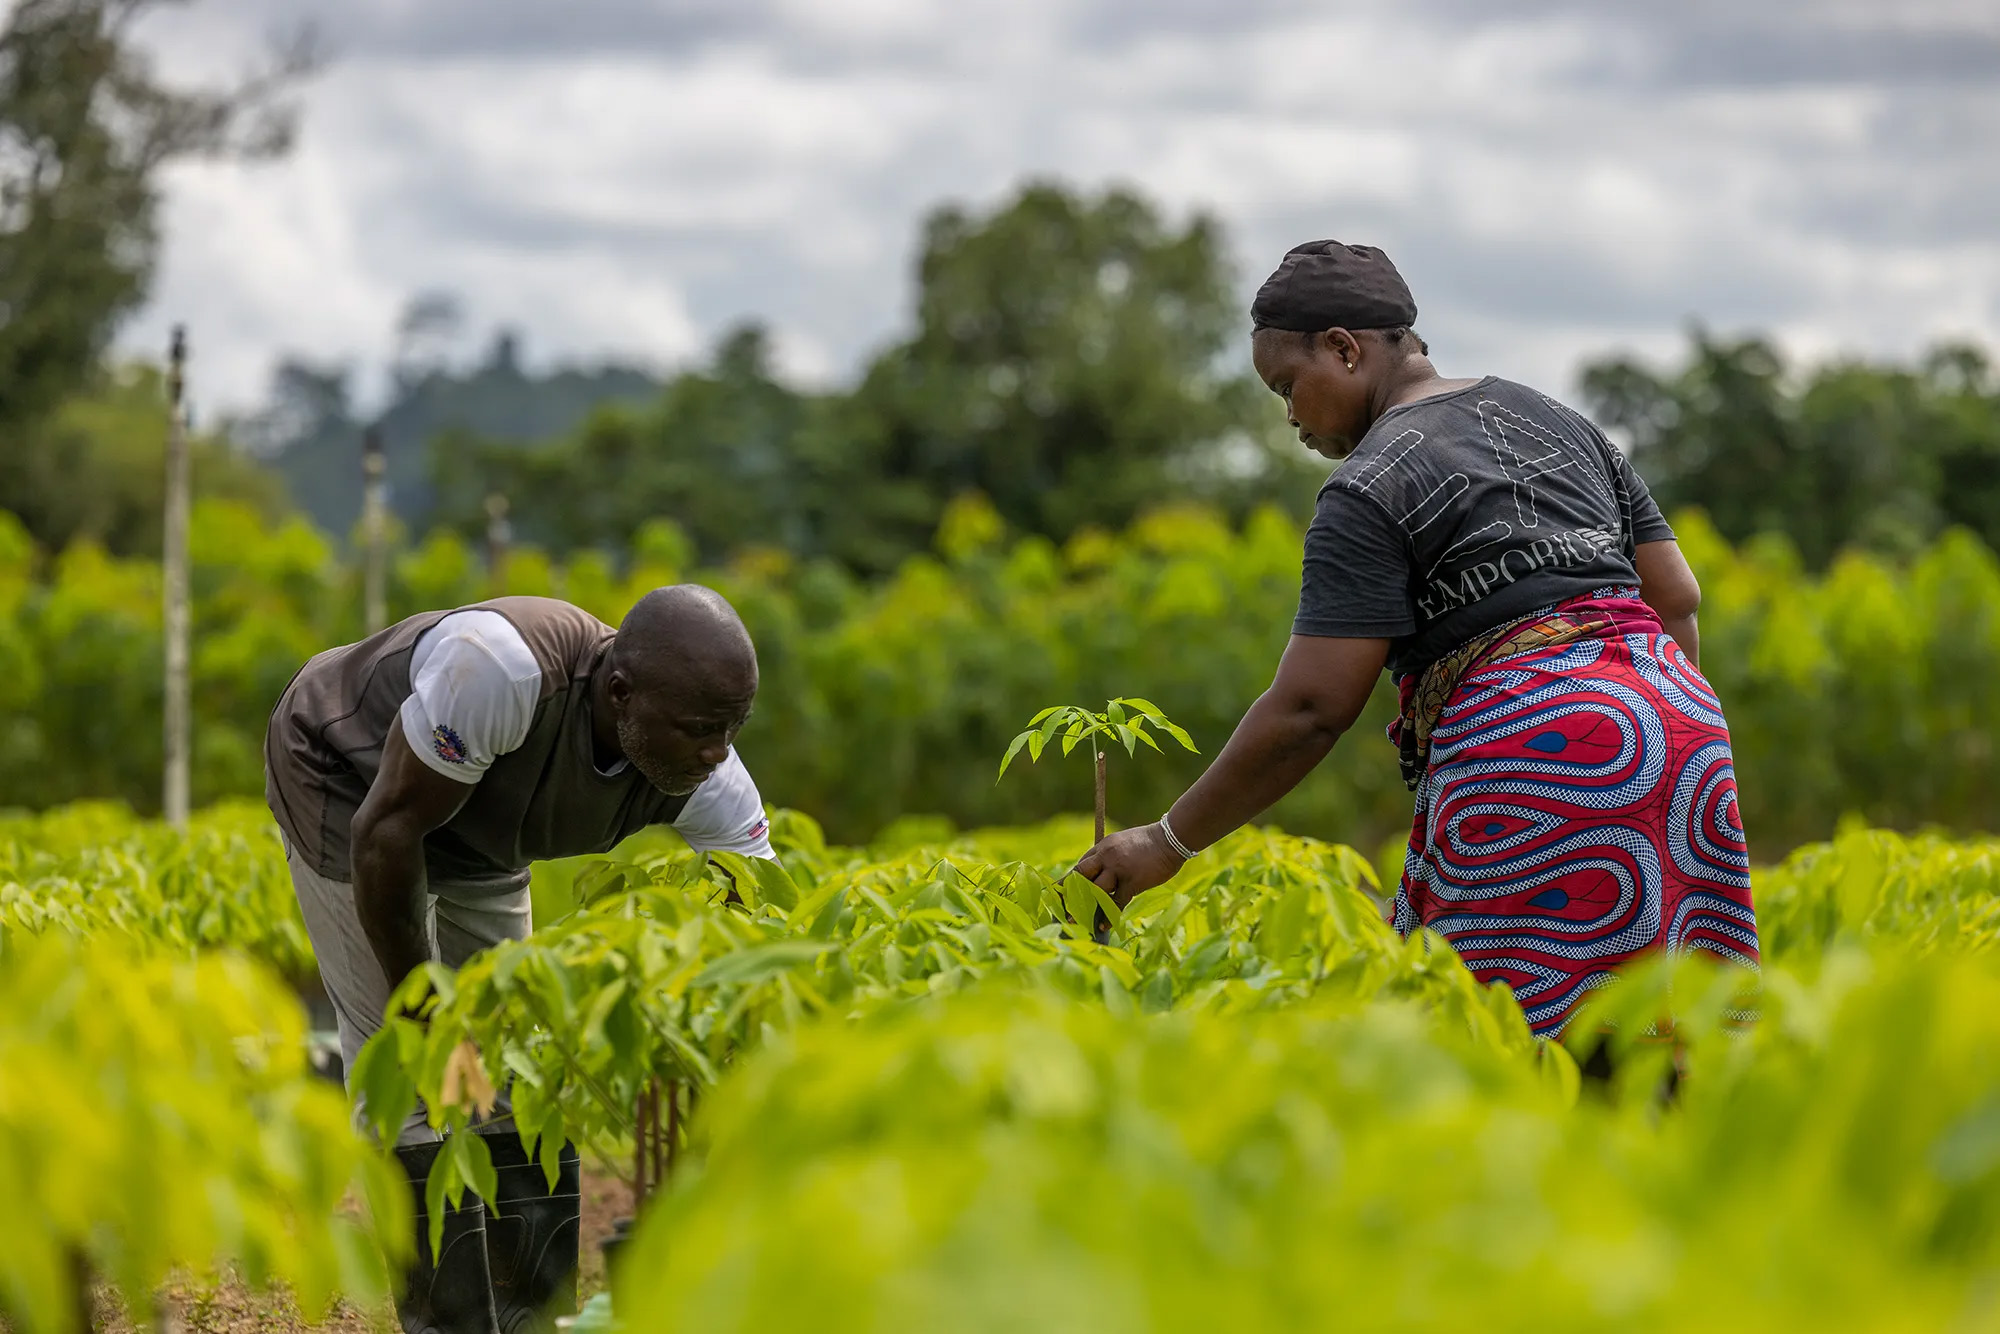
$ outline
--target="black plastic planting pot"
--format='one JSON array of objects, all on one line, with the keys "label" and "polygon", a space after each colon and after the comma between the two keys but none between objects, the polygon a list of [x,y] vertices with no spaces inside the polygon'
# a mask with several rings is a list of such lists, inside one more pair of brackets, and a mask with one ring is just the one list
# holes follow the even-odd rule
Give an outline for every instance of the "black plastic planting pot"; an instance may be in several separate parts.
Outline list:
[{"label": "black plastic planting pot", "polygon": [[600,1241],[600,1250],[603,1258],[606,1277],[608,1284],[618,1262],[618,1258],[630,1237],[634,1220],[627,1215],[613,1220],[611,1231]]}]

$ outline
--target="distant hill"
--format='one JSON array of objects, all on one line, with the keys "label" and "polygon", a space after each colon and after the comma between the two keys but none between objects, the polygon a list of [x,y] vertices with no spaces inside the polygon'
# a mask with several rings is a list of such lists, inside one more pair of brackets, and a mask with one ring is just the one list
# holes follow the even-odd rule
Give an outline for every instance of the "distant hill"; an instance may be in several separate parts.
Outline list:
[{"label": "distant hill", "polygon": [[[649,401],[661,393],[662,382],[642,370],[614,365],[585,369],[567,368],[540,375],[524,372],[517,363],[514,340],[502,336],[483,364],[469,371],[437,370],[406,377],[381,418],[392,511],[415,528],[427,526],[434,498],[428,472],[428,445],[449,430],[466,432],[489,441],[533,443],[568,433],[599,406],[612,402]],[[343,376],[295,364],[279,371],[281,401],[265,419],[263,453],[269,466],[283,478],[292,501],[326,531],[341,537],[352,531],[361,511],[361,447],[366,421],[351,414]]]}]

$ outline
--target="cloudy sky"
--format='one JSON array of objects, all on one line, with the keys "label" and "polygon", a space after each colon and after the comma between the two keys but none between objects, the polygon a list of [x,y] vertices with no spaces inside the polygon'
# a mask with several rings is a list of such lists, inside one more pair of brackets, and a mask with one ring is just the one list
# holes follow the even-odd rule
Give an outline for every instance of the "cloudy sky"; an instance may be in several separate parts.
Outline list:
[{"label": "cloudy sky", "polygon": [[313,15],[334,60],[307,88],[299,147],[275,166],[181,166],[170,180],[165,258],[153,302],[122,337],[128,349],[151,352],[173,319],[190,323],[200,392],[210,409],[254,404],[279,353],[379,367],[403,302],[422,288],[460,293],[471,325],[465,356],[499,323],[521,327],[532,362],[619,358],[665,368],[700,356],[718,331],[748,316],[774,325],[789,369],[820,383],[842,378],[906,324],[917,219],[939,200],[992,204],[1025,176],[1135,185],[1176,213],[1206,208],[1227,224],[1245,298],[1289,243],[1325,235],[1383,245],[1411,279],[1436,356],[1447,373],[1498,372],[1567,390],[1579,358],[1614,348],[1669,355],[1689,322],[1775,332],[1801,355],[1908,353],[1941,336],[2000,337],[2000,0],[1676,0],[1671,5],[1514,0],[326,0],[199,0],[152,17],[142,31],[166,72],[194,80],[248,67],[280,21]]}]

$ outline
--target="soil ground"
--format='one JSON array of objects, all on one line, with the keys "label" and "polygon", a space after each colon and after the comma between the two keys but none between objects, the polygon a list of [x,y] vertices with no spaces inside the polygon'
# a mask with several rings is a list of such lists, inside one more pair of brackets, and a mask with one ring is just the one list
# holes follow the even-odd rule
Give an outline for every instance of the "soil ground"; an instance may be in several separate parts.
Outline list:
[{"label": "soil ground", "polygon": [[[150,1325],[133,1323],[114,1296],[105,1290],[98,1293],[96,1328],[106,1334],[252,1334],[267,1331],[291,1334],[320,1330],[327,1334],[393,1334],[398,1328],[392,1305],[385,1302],[378,1308],[362,1309],[340,1302],[322,1324],[307,1324],[287,1292],[253,1292],[231,1275],[218,1284],[202,1285],[187,1281],[174,1281],[164,1292],[164,1321]],[[586,1299],[604,1286],[601,1242],[616,1219],[630,1213],[631,1194],[625,1183],[609,1173],[588,1169],[582,1182],[581,1299]]]}]

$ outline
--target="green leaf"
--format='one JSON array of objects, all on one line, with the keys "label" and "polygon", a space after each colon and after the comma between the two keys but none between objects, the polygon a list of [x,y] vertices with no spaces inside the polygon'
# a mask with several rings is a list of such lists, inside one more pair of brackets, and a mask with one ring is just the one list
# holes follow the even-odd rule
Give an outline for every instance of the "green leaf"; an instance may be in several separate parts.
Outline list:
[{"label": "green leaf", "polygon": [[446,1210],[461,1205],[468,1188],[491,1205],[497,1195],[497,1174],[492,1163],[490,1151],[480,1133],[462,1132],[447,1135],[428,1175],[425,1192],[431,1250],[435,1255],[441,1245]]},{"label": "green leaf", "polygon": [[813,911],[809,914],[801,913],[798,920],[809,920],[808,934],[815,939],[830,939],[839,928],[846,905],[845,900],[849,886],[833,881],[829,888],[831,892],[815,898]]},{"label": "green leaf", "polygon": [[1124,922],[1124,912],[1107,892],[1093,882],[1085,880],[1094,896],[1096,906],[1104,912],[1113,929],[1122,929]]},{"label": "green leaf", "polygon": [[760,891],[765,902],[777,907],[788,914],[797,907],[800,897],[798,886],[783,866],[777,861],[761,857],[748,857],[749,868],[759,883]]},{"label": "green leaf", "polygon": [[726,954],[711,963],[692,981],[694,987],[710,987],[754,982],[809,961],[835,947],[834,942],[817,940],[779,940]]},{"label": "green leaf", "polygon": [[605,1041],[603,1030],[604,1024],[612,1009],[624,995],[627,987],[626,979],[618,978],[613,980],[592,999],[585,1012],[580,1028],[581,1035],[586,1044],[599,1044]]},{"label": "green leaf", "polygon": [[1105,718],[1114,725],[1126,723],[1126,712],[1119,701],[1113,700],[1107,703]]},{"label": "green leaf", "polygon": [[576,876],[571,889],[572,898],[581,906],[594,906],[603,900],[624,892],[630,888],[633,875],[638,869],[626,863],[606,859],[589,866]]},{"label": "green leaf", "polygon": [[1007,895],[995,894],[989,900],[995,915],[1005,919],[1006,925],[1023,934],[1033,934],[1034,924],[1020,905]]},{"label": "green leaf", "polygon": [[1102,1002],[1108,1012],[1122,1018],[1131,1016],[1136,1009],[1128,986],[1120,979],[1115,970],[1106,965],[1099,965],[1099,993]]},{"label": "green leaf", "polygon": [[[463,1141],[460,1159],[460,1171],[468,1187],[478,1194],[480,1198],[490,1204],[495,1202],[498,1190],[497,1173],[494,1167],[485,1134],[473,1133],[454,1137]],[[512,1128],[498,1133],[512,1134],[516,1133]]]},{"label": "green leaf", "polygon": [[1072,872],[1063,877],[1059,885],[1066,911],[1071,920],[1086,932],[1094,926],[1094,913],[1101,890],[1080,874]]},{"label": "green leaf", "polygon": [[443,1229],[448,1206],[455,1206],[463,1199],[464,1183],[457,1165],[459,1135],[447,1135],[427,1175],[425,1186],[425,1204],[428,1221],[428,1245],[433,1256],[438,1253],[442,1245]]},{"label": "green leaf", "polygon": [[1187,733],[1181,728],[1161,716],[1157,720],[1158,724],[1162,730],[1166,732],[1190,752],[1199,753],[1198,748]]},{"label": "green leaf", "polygon": [[510,988],[514,974],[529,950],[516,942],[508,942],[494,950],[492,978],[495,991],[503,994]]},{"label": "green leaf", "polygon": [[391,1015],[409,1014],[418,1016],[434,1001],[432,969],[435,965],[423,964],[415,968],[394,987],[384,1012]]},{"label": "green leaf", "polygon": [[364,1044],[349,1075],[349,1086],[362,1105],[363,1116],[381,1144],[393,1144],[417,1099],[416,1082],[402,1060],[403,1030],[420,1031],[416,1023],[394,1016]]},{"label": "green leaf", "polygon": [[1123,744],[1128,753],[1128,757],[1134,756],[1136,751],[1136,736],[1134,728],[1120,723],[1113,730],[1114,734]]},{"label": "green leaf", "polygon": [[1017,735],[1010,744],[999,767],[996,777],[996,784],[1004,775],[1012,761],[1035,733],[1031,730]]},{"label": "green leaf", "polygon": [[828,882],[817,888],[788,915],[794,928],[800,923],[809,923],[808,930],[816,934],[820,914],[828,905],[841,896],[846,887],[841,880],[829,877]]},{"label": "green leaf", "polygon": [[1057,731],[1071,723],[1074,710],[1065,708],[1051,714],[1038,729],[1039,743],[1036,749],[1037,754],[1053,738]]},{"label": "green leaf", "polygon": [[1259,951],[1269,960],[1281,963],[1298,951],[1303,940],[1311,891],[1305,885],[1295,885],[1282,895],[1269,902],[1262,913],[1258,942]]},{"label": "green leaf", "polygon": [[770,905],[788,913],[797,906],[799,895],[798,887],[781,865],[773,860],[727,851],[713,851],[707,854],[713,863],[725,871],[746,903],[753,907]]},{"label": "green leaf", "polygon": [[559,1177],[562,1145],[560,1136],[545,1129],[540,1136],[535,1157],[538,1164],[542,1167],[547,1188],[553,1193]]},{"label": "green leaf", "polygon": [[1157,705],[1142,697],[1123,697],[1117,702],[1144,715],[1157,719],[1164,720],[1164,715]]}]

